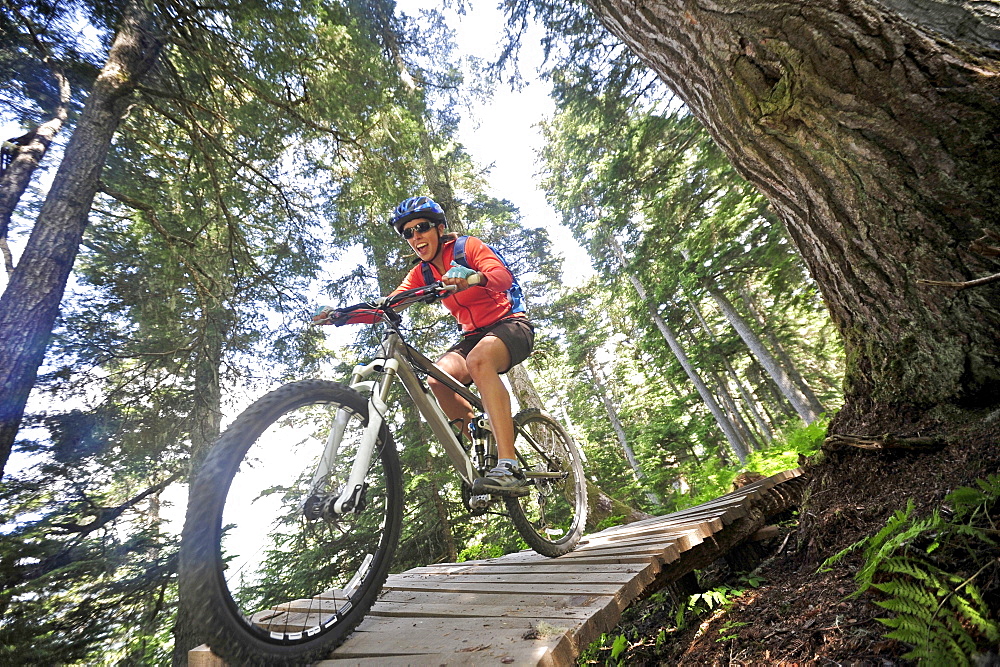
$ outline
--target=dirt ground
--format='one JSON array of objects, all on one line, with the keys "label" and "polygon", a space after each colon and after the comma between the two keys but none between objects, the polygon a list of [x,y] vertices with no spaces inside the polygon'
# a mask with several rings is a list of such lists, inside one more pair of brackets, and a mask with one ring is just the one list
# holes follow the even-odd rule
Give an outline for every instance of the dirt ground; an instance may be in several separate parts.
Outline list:
[{"label": "dirt ground", "polygon": [[[852,577],[862,561],[854,551],[829,571],[817,574],[817,567],[825,559],[882,528],[893,513],[913,498],[917,515],[928,515],[950,491],[1000,470],[1000,415],[994,413],[989,420],[939,450],[929,452],[844,450],[818,457],[804,466],[811,479],[799,512],[784,517],[778,536],[760,545],[760,563],[751,574],[762,582],[755,588],[746,585],[746,574],[720,560],[700,573],[703,590],[721,585],[747,590],[725,610],[703,616],[681,631],[673,630],[671,604],[656,596],[627,610],[620,627],[608,634],[609,641],[622,633],[629,639],[628,648],[617,658],[625,665],[741,665],[804,664],[816,665],[861,664],[887,666],[909,664],[900,658],[910,647],[884,637],[889,630],[875,619],[887,615],[885,610],[873,604],[871,594],[847,599],[858,587]],[[581,662],[600,663],[611,662],[607,649]]]}]

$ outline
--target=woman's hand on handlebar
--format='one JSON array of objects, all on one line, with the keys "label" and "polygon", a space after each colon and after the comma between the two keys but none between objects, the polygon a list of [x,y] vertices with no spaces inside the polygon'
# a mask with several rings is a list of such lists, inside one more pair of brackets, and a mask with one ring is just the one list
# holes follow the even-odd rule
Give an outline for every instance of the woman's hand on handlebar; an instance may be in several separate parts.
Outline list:
[{"label": "woman's hand on handlebar", "polygon": [[454,287],[456,291],[462,291],[472,286],[479,285],[482,281],[482,275],[478,272],[470,268],[462,266],[453,262],[450,268],[442,277],[441,282],[445,285]]},{"label": "woman's hand on handlebar", "polygon": [[384,317],[377,308],[372,308],[368,303],[362,303],[340,309],[336,309],[330,306],[323,306],[317,309],[312,317],[312,324],[317,325],[327,325],[342,326],[346,324],[361,323],[375,323]]},{"label": "woman's hand on handlebar", "polygon": [[312,323],[315,325],[322,325],[333,324],[336,319],[341,315],[340,311],[330,306],[319,306],[312,316]]}]

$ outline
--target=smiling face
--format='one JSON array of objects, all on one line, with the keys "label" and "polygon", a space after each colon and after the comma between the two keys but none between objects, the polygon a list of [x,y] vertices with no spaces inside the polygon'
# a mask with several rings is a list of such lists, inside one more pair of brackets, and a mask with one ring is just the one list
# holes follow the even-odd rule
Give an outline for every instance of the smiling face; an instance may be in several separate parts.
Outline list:
[{"label": "smiling face", "polygon": [[413,234],[411,238],[406,239],[410,246],[422,261],[431,261],[436,255],[438,251],[440,243],[440,225],[433,225],[424,232],[419,231],[419,224],[428,222],[428,220],[423,218],[418,218],[407,222],[403,226],[402,230],[413,229]]}]

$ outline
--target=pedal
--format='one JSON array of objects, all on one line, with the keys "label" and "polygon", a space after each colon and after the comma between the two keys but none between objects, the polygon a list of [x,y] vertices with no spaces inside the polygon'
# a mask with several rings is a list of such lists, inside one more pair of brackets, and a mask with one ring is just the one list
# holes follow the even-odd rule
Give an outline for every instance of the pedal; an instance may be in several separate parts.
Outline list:
[{"label": "pedal", "polygon": [[500,489],[484,488],[483,483],[485,478],[480,478],[475,481],[471,492],[477,496],[481,494],[485,490],[487,496],[522,497],[526,496],[530,494],[530,487],[526,485],[518,487]]},{"label": "pedal", "polygon": [[483,494],[481,495],[474,495],[470,496],[468,504],[469,504],[470,509],[474,510],[487,508],[490,501],[490,494]]}]

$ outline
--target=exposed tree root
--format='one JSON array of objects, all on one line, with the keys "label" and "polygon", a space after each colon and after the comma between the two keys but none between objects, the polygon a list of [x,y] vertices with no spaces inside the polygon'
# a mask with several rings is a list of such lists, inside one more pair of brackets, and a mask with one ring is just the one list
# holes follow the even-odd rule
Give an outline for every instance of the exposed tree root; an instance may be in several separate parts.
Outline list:
[{"label": "exposed tree root", "polygon": [[879,436],[858,436],[834,434],[827,437],[824,442],[823,449],[828,452],[837,451],[845,447],[873,450],[903,449],[914,450],[933,450],[944,446],[947,442],[941,437],[898,437],[891,434],[886,434]]},{"label": "exposed tree root", "polygon": [[[1000,246],[990,245],[987,241],[1000,241],[1000,234],[984,228],[984,236],[977,239],[970,244],[969,250],[987,257],[995,257],[1000,256]],[[918,279],[917,283],[923,285],[951,287],[961,290],[966,288],[979,286],[1000,281],[1000,272],[989,276],[962,282],[941,281]]]}]

